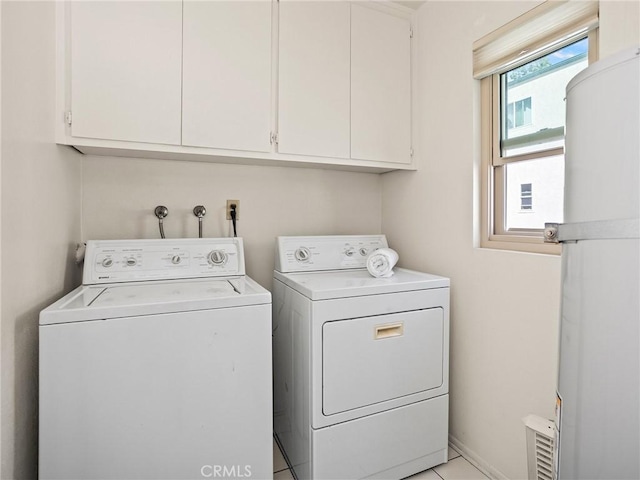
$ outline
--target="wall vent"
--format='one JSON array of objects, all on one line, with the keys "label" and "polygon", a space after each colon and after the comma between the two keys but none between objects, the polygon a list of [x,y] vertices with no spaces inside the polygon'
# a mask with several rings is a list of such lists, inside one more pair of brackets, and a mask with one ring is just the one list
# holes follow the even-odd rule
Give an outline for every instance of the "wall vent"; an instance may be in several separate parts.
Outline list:
[{"label": "wall vent", "polygon": [[527,461],[528,467],[528,480],[555,480],[554,455],[554,422],[534,415],[529,415],[522,419],[526,427]]}]

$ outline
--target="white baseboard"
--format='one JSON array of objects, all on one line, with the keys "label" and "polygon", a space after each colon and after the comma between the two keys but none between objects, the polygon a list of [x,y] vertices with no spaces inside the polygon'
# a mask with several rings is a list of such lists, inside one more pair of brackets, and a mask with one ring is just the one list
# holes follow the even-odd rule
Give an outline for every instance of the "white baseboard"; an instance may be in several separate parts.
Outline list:
[{"label": "white baseboard", "polygon": [[460,453],[463,457],[477,468],[484,474],[493,480],[510,480],[504,474],[488,463],[483,459],[474,451],[469,448],[450,433],[449,438],[449,442],[454,449]]}]

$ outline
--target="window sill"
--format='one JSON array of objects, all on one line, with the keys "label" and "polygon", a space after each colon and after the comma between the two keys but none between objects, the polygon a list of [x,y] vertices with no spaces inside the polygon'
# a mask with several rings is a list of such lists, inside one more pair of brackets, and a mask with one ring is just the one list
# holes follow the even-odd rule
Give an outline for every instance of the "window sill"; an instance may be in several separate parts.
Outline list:
[{"label": "window sill", "polygon": [[480,248],[484,248],[513,251],[518,251],[528,253],[534,253],[552,255],[560,255],[562,251],[561,244],[545,243],[542,238],[527,236],[505,235],[490,235],[489,238],[484,238],[481,242]]}]

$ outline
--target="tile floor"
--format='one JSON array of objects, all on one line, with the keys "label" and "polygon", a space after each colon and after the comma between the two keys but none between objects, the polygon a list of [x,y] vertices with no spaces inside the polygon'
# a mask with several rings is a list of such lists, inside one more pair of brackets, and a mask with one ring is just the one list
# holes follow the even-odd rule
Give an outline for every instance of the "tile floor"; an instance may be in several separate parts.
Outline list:
[{"label": "tile floor", "polygon": [[[414,480],[485,480],[488,478],[450,446],[448,447],[449,461],[446,463],[423,472],[422,472],[407,478]],[[293,480],[294,478],[279,448],[274,439],[273,446],[274,480]]]}]

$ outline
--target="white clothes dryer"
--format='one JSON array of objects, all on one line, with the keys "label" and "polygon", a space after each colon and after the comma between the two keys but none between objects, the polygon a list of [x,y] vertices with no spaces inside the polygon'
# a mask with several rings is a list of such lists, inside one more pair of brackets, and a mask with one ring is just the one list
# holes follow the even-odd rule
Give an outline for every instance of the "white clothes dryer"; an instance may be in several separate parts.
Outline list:
[{"label": "white clothes dryer", "polygon": [[88,241],[82,285],[40,313],[39,479],[134,479],[271,478],[272,470],[271,294],[245,275],[243,243],[242,238]]},{"label": "white clothes dryer", "polygon": [[371,478],[400,479],[447,461],[448,427],[449,315],[449,279],[400,268],[390,278],[373,278],[366,269],[366,257],[374,250],[388,246],[385,235],[361,236],[278,237],[273,291],[274,357],[274,426],[277,439],[298,479],[356,479]]}]

